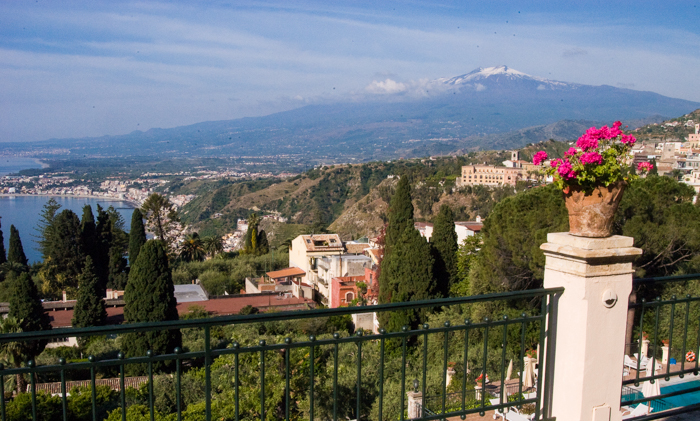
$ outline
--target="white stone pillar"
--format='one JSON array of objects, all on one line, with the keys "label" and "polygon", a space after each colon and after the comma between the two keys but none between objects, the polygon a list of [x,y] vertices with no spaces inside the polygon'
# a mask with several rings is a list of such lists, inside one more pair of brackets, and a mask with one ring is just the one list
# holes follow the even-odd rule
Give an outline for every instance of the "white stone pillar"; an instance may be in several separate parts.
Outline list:
[{"label": "white stone pillar", "polygon": [[643,339],[642,342],[641,351],[640,355],[644,357],[647,357],[648,355],[648,350],[650,342],[648,339]]},{"label": "white stone pillar", "polygon": [[669,362],[669,353],[670,349],[668,345],[667,344],[663,344],[665,345],[661,347],[662,351],[662,358],[661,363],[664,364],[668,364]]},{"label": "white stone pillar", "polygon": [[421,407],[423,403],[422,393],[417,391],[408,391],[407,394],[408,400],[407,407],[408,419],[413,419],[421,417]]},{"label": "white stone pillar", "polygon": [[551,399],[551,416],[560,421],[621,421],[620,406],[628,301],[632,286],[632,262],[643,250],[633,247],[633,238],[618,236],[597,239],[573,236],[567,233],[549,233],[547,242],[541,246],[546,258],[544,281],[545,288],[564,287],[565,291],[553,300],[553,316],[548,327],[554,331],[554,343],[546,349],[551,353],[545,357],[554,364],[548,367],[551,371],[545,374],[545,381],[551,383],[548,395]]},{"label": "white stone pillar", "polygon": [[453,378],[456,373],[456,371],[454,368],[450,367],[449,367],[446,372],[446,387],[449,387]]}]

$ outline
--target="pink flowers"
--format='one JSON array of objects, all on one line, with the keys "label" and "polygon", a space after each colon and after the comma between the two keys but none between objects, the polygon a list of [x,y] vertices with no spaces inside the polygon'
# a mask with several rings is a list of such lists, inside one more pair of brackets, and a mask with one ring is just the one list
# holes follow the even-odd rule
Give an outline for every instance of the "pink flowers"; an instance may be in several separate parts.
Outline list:
[{"label": "pink flowers", "polygon": [[547,159],[548,157],[547,153],[544,151],[538,151],[533,157],[533,162],[535,165],[539,165]]},{"label": "pink flowers", "polygon": [[[622,123],[616,120],[611,126],[591,127],[578,139],[574,147],[570,147],[564,152],[563,157],[550,159],[550,164],[540,172],[551,177],[552,182],[564,191],[568,191],[570,186],[577,186],[589,191],[599,186],[609,186],[615,183],[629,181],[635,177],[629,165],[632,146],[637,141],[633,135],[623,134],[621,129]],[[539,151],[533,157],[533,163],[538,165],[544,162],[548,157],[545,151]],[[639,171],[648,171],[652,168],[646,163],[639,165]]]},{"label": "pink flowers", "polygon": [[565,179],[570,179],[575,178],[577,174],[573,169],[572,164],[568,161],[564,161],[558,166],[557,171],[560,176]]},{"label": "pink flowers", "polygon": [[576,146],[580,148],[584,151],[586,151],[597,148],[599,144],[598,140],[599,134],[597,130],[593,126],[583,135],[577,140]]},{"label": "pink flowers", "polygon": [[586,164],[596,164],[600,165],[603,161],[603,157],[597,152],[586,152],[581,155],[579,159],[581,163]]},{"label": "pink flowers", "polygon": [[648,162],[642,162],[638,164],[637,169],[639,171],[643,173],[646,173],[652,170],[654,165]]}]

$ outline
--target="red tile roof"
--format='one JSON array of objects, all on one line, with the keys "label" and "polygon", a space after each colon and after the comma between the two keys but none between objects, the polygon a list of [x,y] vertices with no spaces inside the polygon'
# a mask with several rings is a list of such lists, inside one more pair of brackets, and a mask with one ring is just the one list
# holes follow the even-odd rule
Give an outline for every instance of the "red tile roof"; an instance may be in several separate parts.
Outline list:
[{"label": "red tile roof", "polygon": [[299,268],[294,267],[290,267],[281,270],[269,272],[266,273],[270,278],[275,279],[288,277],[293,276],[304,276],[306,272]]},{"label": "red tile roof", "polygon": [[[241,309],[249,305],[257,308],[262,311],[271,308],[282,310],[307,309],[309,305],[313,307],[315,303],[311,300],[302,298],[284,298],[278,295],[272,294],[264,295],[244,295],[227,298],[219,298],[206,301],[181,303],[177,305],[178,314],[182,315],[188,312],[190,306],[201,306],[212,316],[234,315],[239,313]],[[70,327],[73,315],[73,309],[69,310],[60,310],[47,312],[50,317],[52,327],[57,328],[66,327]],[[124,309],[123,305],[118,307],[107,307],[107,324],[121,324],[124,320],[123,313]]]}]

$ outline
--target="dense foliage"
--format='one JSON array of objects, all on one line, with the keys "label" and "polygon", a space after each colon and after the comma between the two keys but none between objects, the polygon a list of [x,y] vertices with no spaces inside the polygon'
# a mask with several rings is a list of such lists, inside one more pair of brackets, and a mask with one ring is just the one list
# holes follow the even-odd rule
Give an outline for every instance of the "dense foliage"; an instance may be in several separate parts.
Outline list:
[{"label": "dense foliage", "polygon": [[453,212],[447,205],[443,205],[433,223],[433,232],[430,241],[432,247],[435,266],[433,271],[436,279],[437,287],[436,291],[443,297],[448,297],[452,287],[458,280],[456,259],[458,250],[457,237]]},{"label": "dense foliage", "polygon": [[[126,323],[178,320],[178,315],[171,273],[164,244],[159,240],[149,240],[142,247],[138,258],[130,271],[124,297],[125,304],[124,311],[124,317]],[[129,334],[123,345],[126,356],[144,356],[149,349],[157,354],[173,352],[174,348],[181,345],[180,331],[168,331],[137,333]]]}]

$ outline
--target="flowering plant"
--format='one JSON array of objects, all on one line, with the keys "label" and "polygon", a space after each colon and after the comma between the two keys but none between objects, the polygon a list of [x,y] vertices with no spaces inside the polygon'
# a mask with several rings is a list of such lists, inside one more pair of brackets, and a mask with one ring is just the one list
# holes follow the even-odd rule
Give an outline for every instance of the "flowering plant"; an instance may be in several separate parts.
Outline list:
[{"label": "flowering plant", "polygon": [[[635,136],[624,134],[620,131],[621,122],[616,121],[611,128],[604,126],[599,129],[592,127],[585,132],[576,142],[576,147],[572,147],[564,153],[564,158],[552,159],[543,172],[548,175],[553,176],[555,184],[567,194],[570,186],[579,186],[587,193],[602,185],[607,186],[622,181],[628,181],[636,177],[628,163],[631,157],[630,152],[636,141]],[[546,151],[538,151],[533,158],[533,164],[538,165],[543,164],[548,158]],[[644,171],[651,169],[640,164],[639,170]]]}]

